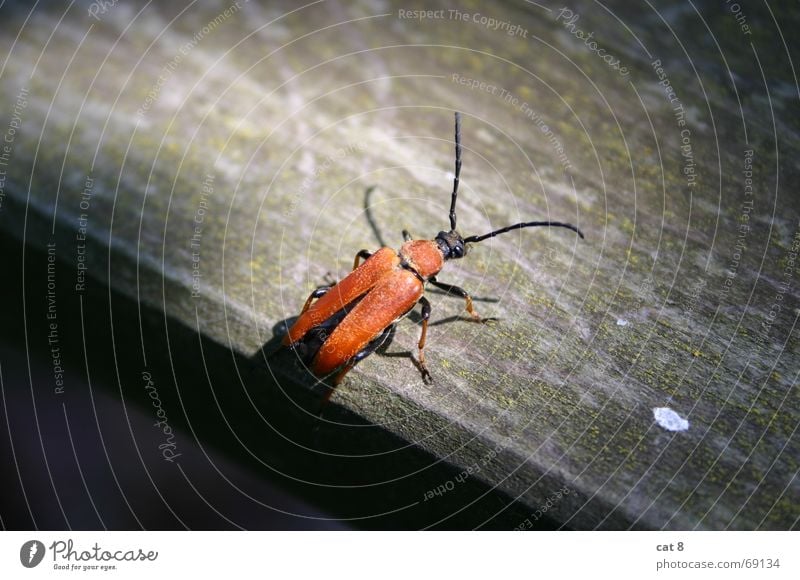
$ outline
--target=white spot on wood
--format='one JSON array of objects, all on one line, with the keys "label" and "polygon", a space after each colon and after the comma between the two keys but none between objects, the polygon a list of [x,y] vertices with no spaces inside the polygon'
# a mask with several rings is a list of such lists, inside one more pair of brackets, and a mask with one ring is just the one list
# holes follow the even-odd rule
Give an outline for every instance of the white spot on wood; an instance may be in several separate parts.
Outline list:
[{"label": "white spot on wood", "polygon": [[669,408],[664,407],[662,408],[653,408],[653,414],[656,421],[660,426],[667,430],[677,432],[688,430],[689,424],[688,420],[684,419],[676,412]]},{"label": "white spot on wood", "polygon": [[628,321],[624,319],[619,318],[618,320],[617,318],[616,324],[619,326],[626,326],[628,325]]}]

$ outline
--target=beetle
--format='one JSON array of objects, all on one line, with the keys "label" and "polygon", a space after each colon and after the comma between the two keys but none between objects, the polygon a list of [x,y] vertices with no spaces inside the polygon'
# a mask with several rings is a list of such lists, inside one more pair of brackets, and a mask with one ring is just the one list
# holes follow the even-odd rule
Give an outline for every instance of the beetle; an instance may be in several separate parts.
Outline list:
[{"label": "beetle", "polygon": [[414,240],[407,230],[403,231],[404,242],[398,251],[385,246],[372,253],[363,249],[356,254],[352,271],[340,282],[318,287],[308,297],[299,316],[283,339],[282,344],[295,350],[316,376],[325,377],[338,370],[332,383],[337,386],[355,365],[385,344],[394,331],[396,323],[420,303],[422,312],[422,326],[418,346],[418,365],[425,383],[431,382],[431,376],[426,366],[424,352],[431,306],[423,294],[426,283],[463,298],[467,312],[475,322],[487,322],[475,312],[471,296],[461,288],[438,281],[436,277],[448,260],[462,258],[467,254],[468,246],[516,229],[542,226],[568,228],[584,238],[583,234],[575,225],[553,221],[534,221],[515,224],[481,235],[462,237],[456,229],[456,206],[461,166],[461,114],[455,112],[455,174],[449,214],[450,230],[439,232],[434,240]]}]

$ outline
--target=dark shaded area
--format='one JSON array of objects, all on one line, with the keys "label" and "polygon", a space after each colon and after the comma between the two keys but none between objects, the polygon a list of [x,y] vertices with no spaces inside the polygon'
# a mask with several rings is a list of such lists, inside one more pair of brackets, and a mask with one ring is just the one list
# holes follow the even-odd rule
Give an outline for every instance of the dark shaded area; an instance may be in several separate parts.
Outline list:
[{"label": "dark shaded area", "polygon": [[[72,266],[55,262],[56,319],[47,320],[48,254],[25,248],[24,269],[18,269],[24,250],[16,240],[1,237],[7,264],[21,275],[7,277],[0,294],[5,314],[2,329],[2,425],[0,441],[3,465],[0,510],[4,529],[81,529],[226,529],[240,527],[252,529],[337,528],[343,524],[326,518],[347,520],[344,525],[372,529],[437,527],[435,522],[448,515],[447,528],[514,528],[531,515],[525,507],[471,477],[426,502],[424,493],[453,480],[460,471],[330,403],[318,419],[319,395],[296,385],[277,384],[265,368],[197,335],[195,331],[91,282],[81,298],[71,290]],[[158,412],[149,393],[154,391],[174,433],[170,448],[163,430],[154,426]],[[56,346],[64,381],[64,394],[55,393],[52,348]],[[269,362],[284,365],[295,365],[291,356],[279,351]],[[178,455],[168,462],[163,454],[167,448]],[[56,323],[57,342],[52,342],[51,321]],[[540,518],[543,529],[555,524]],[[139,309],[144,339],[141,343]],[[147,364],[141,361],[144,346]]]}]

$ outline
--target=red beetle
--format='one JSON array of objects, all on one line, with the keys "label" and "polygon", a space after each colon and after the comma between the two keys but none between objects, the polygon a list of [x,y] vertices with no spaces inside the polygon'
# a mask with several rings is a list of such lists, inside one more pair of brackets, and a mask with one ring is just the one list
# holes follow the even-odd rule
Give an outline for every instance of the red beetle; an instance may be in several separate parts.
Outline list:
[{"label": "red beetle", "polygon": [[560,222],[542,221],[518,223],[480,236],[462,237],[456,230],[456,215],[455,210],[461,165],[460,114],[455,112],[455,175],[449,215],[451,231],[438,233],[434,240],[413,240],[407,231],[403,231],[404,242],[399,252],[386,246],[373,253],[363,249],[356,255],[353,272],[337,284],[319,287],[308,297],[300,315],[283,340],[283,345],[294,349],[318,377],[324,377],[339,369],[333,381],[337,385],[355,364],[379,348],[389,338],[397,322],[412,310],[419,301],[422,305],[422,329],[418,344],[419,354],[418,362],[424,381],[431,380],[425,364],[424,349],[431,308],[429,301],[423,296],[425,282],[465,299],[467,311],[475,321],[483,322],[474,309],[470,295],[461,288],[437,281],[436,277],[448,259],[460,259],[467,254],[467,246],[515,229],[540,226],[561,227],[567,228],[584,237],[578,227]]}]

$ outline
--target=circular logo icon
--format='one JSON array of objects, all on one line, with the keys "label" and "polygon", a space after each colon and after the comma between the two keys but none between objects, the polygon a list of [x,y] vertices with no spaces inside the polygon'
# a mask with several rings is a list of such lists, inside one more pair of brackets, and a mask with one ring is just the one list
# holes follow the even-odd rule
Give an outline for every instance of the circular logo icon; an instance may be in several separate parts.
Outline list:
[{"label": "circular logo icon", "polygon": [[30,540],[23,544],[20,550],[20,560],[23,566],[27,568],[32,568],[38,565],[44,557],[45,553],[45,547],[43,543],[37,540]]}]

